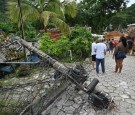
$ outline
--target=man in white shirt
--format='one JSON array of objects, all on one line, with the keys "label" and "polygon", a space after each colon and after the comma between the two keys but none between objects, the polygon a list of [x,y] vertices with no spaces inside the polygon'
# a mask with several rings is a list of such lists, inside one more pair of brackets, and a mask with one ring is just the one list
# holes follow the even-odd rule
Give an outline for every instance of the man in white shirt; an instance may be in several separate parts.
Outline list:
[{"label": "man in white shirt", "polygon": [[99,71],[99,64],[101,63],[102,72],[105,73],[105,64],[104,60],[106,52],[106,48],[107,49],[105,44],[104,43],[103,44],[104,40],[100,40],[100,42],[96,44],[96,49],[95,47],[96,55],[96,71],[98,75]]},{"label": "man in white shirt", "polygon": [[91,53],[92,57],[92,63],[93,69],[95,69],[94,64],[96,60],[96,54],[95,50],[96,46],[96,40],[95,38],[92,44],[92,49]]}]

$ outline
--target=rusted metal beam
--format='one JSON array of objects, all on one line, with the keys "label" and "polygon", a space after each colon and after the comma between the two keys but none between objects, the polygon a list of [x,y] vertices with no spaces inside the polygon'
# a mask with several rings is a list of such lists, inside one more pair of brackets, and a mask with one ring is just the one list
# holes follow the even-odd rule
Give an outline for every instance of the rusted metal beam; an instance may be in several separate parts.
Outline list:
[{"label": "rusted metal beam", "polygon": [[78,86],[77,87],[84,91],[85,93],[86,91],[82,85],[81,85],[74,79],[73,78],[70,74],[69,76],[69,68],[66,67],[62,64],[56,60],[52,58],[51,57],[40,50],[34,47],[29,45],[28,42],[27,42],[24,40],[18,37],[15,39],[18,39],[21,44],[26,48],[32,52],[36,54],[42,59],[49,63],[50,65],[51,63],[51,65],[54,69],[59,71],[60,72],[64,75],[68,77],[71,81],[73,81],[74,84]]},{"label": "rusted metal beam", "polygon": [[[30,51],[38,55],[44,62],[44,59],[46,63],[47,62],[56,70],[57,70],[63,74],[65,78],[66,77],[69,78],[73,83],[77,85],[77,87],[86,92],[84,89],[85,88],[81,85],[74,79],[72,77],[69,73],[69,68],[66,67],[62,64],[56,60],[52,58],[48,55],[34,47],[29,45],[28,42],[27,42],[24,40],[18,37],[15,39],[18,39],[21,44]],[[53,97],[55,98],[52,98],[49,102],[45,103],[44,108],[44,109],[48,107],[46,106],[48,106],[56,99],[57,99],[58,96],[69,86],[69,82],[65,82],[65,83],[64,87],[59,90],[61,91],[57,91],[59,92]],[[28,112],[28,110],[33,104],[31,105],[25,108],[27,109],[23,111],[20,115],[23,115],[27,110]]]}]

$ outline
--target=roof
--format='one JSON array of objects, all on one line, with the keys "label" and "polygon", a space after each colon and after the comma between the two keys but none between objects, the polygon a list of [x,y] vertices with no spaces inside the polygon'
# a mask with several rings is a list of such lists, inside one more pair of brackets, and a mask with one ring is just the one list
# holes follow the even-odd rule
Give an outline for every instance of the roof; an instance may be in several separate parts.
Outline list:
[{"label": "roof", "polygon": [[105,38],[113,38],[123,36],[124,34],[118,31],[110,31],[112,32],[105,33],[104,37],[105,35]]}]

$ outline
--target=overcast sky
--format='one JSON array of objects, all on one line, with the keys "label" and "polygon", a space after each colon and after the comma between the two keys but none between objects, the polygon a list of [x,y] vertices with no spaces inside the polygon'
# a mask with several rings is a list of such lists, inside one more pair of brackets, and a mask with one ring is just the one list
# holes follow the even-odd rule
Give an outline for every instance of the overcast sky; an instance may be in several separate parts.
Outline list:
[{"label": "overcast sky", "polygon": [[[127,5],[128,7],[135,3],[135,0],[129,0],[129,3]],[[83,0],[77,0],[77,2],[81,1]],[[74,1],[72,0],[66,0],[69,1]],[[64,0],[60,0],[62,1]]]},{"label": "overcast sky", "polygon": [[135,3],[135,0],[129,0],[129,3],[127,5],[128,7]]}]

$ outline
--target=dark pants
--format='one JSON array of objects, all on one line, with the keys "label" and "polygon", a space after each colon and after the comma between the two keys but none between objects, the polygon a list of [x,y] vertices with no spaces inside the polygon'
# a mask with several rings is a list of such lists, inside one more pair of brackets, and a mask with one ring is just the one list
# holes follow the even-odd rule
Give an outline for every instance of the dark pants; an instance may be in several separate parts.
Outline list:
[{"label": "dark pants", "polygon": [[99,73],[99,64],[101,63],[102,72],[105,73],[105,69],[104,58],[102,59],[97,59],[96,57],[96,72]]}]

